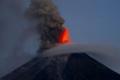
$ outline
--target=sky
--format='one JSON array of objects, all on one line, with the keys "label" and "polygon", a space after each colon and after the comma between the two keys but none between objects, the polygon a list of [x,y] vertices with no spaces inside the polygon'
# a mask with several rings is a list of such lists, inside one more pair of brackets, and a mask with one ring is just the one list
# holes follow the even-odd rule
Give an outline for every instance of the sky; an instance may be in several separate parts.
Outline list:
[{"label": "sky", "polygon": [[111,45],[115,46],[120,47],[120,35],[119,37],[120,31],[120,8],[120,0],[54,0],[59,9],[61,14],[65,19],[66,23],[64,24],[70,29],[72,37],[73,42],[78,43],[89,43],[102,44]]}]

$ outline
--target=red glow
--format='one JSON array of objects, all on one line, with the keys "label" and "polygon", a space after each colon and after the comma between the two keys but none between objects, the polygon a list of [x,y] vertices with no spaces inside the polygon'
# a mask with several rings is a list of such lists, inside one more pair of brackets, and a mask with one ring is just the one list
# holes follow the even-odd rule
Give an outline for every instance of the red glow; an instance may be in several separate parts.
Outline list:
[{"label": "red glow", "polygon": [[66,28],[65,27],[63,33],[62,31],[59,37],[58,42],[62,44],[70,43],[71,41],[69,33],[69,30]]}]

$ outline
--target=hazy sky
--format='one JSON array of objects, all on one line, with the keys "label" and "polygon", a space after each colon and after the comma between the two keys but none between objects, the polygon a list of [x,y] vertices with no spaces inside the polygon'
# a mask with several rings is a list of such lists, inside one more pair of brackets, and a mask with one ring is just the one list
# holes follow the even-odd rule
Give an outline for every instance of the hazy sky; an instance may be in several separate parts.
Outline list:
[{"label": "hazy sky", "polygon": [[70,29],[73,41],[75,42],[84,43],[96,43],[100,44],[102,43],[115,45],[120,47],[120,4],[120,0],[54,0],[58,7],[61,13],[64,17],[66,21],[66,24]]}]

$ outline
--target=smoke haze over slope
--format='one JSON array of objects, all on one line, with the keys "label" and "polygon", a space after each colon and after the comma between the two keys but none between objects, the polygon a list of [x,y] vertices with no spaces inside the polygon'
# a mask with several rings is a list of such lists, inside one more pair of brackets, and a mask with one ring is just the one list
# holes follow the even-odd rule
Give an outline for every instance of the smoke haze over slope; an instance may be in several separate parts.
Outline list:
[{"label": "smoke haze over slope", "polygon": [[35,33],[33,25],[28,21],[24,18],[24,13],[28,6],[29,6],[30,0],[0,0],[0,76],[1,76],[11,71],[17,67],[24,63],[33,57],[33,54],[35,54],[37,46],[37,35]]}]

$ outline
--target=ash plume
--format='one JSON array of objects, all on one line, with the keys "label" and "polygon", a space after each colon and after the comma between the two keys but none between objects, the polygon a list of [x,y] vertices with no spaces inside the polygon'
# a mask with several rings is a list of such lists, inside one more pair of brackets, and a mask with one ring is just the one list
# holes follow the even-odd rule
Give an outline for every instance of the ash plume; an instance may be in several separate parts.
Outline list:
[{"label": "ash plume", "polygon": [[61,17],[57,8],[52,1],[53,0],[32,0],[30,6],[26,12],[26,17],[29,19],[31,19],[37,22],[38,24],[37,26],[38,32],[40,36],[40,41],[41,45],[39,50],[38,53],[41,50],[45,50],[52,47],[56,45],[58,40],[57,40],[60,33],[63,29],[64,19]]}]

